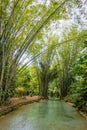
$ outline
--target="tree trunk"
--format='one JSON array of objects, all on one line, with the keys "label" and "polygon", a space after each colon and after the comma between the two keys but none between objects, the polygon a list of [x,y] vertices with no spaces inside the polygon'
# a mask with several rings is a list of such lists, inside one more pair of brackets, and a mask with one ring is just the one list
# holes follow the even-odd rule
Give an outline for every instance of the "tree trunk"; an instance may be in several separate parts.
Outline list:
[{"label": "tree trunk", "polygon": [[41,88],[41,92],[40,95],[46,99],[48,99],[48,82],[47,78],[44,82],[42,79],[41,83],[41,87],[39,88]]}]

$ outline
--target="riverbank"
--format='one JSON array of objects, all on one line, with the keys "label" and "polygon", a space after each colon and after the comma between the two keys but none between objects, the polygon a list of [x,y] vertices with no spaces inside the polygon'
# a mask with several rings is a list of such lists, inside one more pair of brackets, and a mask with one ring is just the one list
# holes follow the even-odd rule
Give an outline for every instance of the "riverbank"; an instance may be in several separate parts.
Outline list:
[{"label": "riverbank", "polygon": [[[0,106],[0,116],[2,116],[8,113],[13,111],[23,105],[25,105],[31,103],[40,101],[41,99],[45,99],[39,96],[32,96],[34,97],[24,96],[26,97],[21,97],[17,98],[19,97],[15,98],[17,97],[9,99],[9,101],[7,105],[4,105]],[[87,120],[87,114],[86,113],[81,111],[77,108],[76,109],[80,114],[81,115]],[[68,102],[66,102],[67,104],[72,106],[72,107],[76,106],[72,103]]]},{"label": "riverbank", "polygon": [[6,105],[4,105],[0,106],[0,116],[4,115],[12,111],[13,111],[23,105],[25,105],[31,103],[40,101],[42,98],[43,97],[37,96],[30,97],[28,96],[24,96],[26,97],[13,98],[9,99],[9,103]]},{"label": "riverbank", "polygon": [[[87,113],[86,113],[82,111],[77,108],[76,109],[80,114],[82,116],[87,120]],[[72,105],[70,106],[75,107],[74,103],[67,102],[67,104]]]}]

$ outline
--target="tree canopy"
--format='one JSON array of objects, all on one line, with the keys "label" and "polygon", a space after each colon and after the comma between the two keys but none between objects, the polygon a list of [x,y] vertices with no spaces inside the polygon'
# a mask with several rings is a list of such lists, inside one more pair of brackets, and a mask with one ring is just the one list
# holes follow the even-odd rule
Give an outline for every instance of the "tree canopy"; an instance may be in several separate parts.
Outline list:
[{"label": "tree canopy", "polygon": [[26,95],[38,95],[42,96],[46,99],[54,93],[62,99],[65,97],[70,95],[70,98],[74,98],[74,101],[77,102],[77,98],[80,96],[81,100],[85,100],[84,101],[87,106],[85,94],[86,96],[87,86],[86,78],[87,72],[87,19],[85,2],[81,0],[43,0],[45,1],[37,0],[1,0],[0,9],[0,102],[3,104],[8,97]]}]

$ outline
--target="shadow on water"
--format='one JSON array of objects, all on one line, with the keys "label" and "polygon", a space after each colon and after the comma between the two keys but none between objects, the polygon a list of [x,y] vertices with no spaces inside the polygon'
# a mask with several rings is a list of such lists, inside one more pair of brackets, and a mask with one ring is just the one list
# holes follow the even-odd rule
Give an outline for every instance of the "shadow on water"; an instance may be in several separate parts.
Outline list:
[{"label": "shadow on water", "polygon": [[24,106],[17,110],[13,112],[12,112],[0,119],[0,130],[87,130],[87,123],[85,119],[79,115],[79,114],[75,109],[68,105],[63,101],[58,100],[60,99],[54,99],[52,98],[48,100],[42,100],[41,102],[37,103],[35,103]]}]

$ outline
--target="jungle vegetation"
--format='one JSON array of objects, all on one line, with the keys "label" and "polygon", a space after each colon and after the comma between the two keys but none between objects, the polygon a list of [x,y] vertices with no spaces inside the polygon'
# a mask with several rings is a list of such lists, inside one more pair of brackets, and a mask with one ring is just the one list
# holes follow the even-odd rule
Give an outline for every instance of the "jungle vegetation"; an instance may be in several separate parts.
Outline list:
[{"label": "jungle vegetation", "polygon": [[28,96],[39,95],[45,97],[43,98],[53,97],[53,96],[68,100],[75,103],[79,108],[87,107],[87,22],[86,1],[78,0],[43,0],[45,1],[37,0],[0,0],[0,103],[3,104],[8,98],[17,96],[21,96],[30,95]]}]

